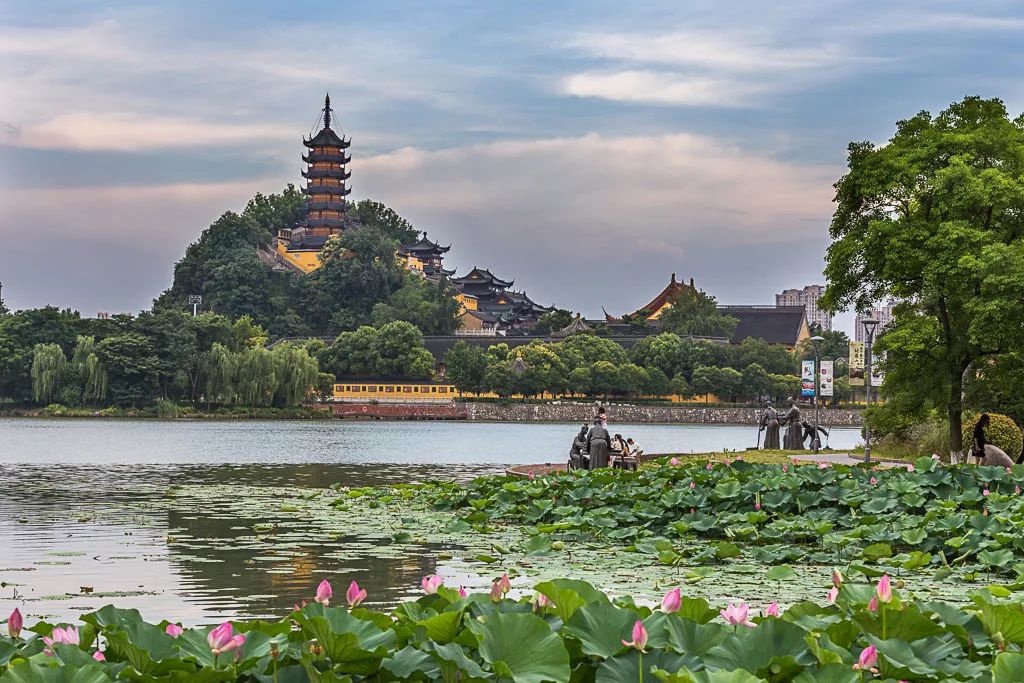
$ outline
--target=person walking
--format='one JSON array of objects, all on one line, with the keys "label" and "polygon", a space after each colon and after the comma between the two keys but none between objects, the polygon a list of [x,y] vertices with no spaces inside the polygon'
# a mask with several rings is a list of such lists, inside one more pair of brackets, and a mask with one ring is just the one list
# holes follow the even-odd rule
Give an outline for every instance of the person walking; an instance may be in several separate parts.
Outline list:
[{"label": "person walking", "polygon": [[971,451],[972,456],[978,459],[979,465],[985,458],[986,430],[990,423],[990,417],[987,413],[983,413],[979,418],[974,428]]}]

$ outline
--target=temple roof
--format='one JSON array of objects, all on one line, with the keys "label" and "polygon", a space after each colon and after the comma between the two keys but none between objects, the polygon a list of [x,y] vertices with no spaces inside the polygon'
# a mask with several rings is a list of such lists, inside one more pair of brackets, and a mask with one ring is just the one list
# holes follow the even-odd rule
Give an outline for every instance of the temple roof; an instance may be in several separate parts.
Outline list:
[{"label": "temple roof", "polygon": [[403,255],[434,255],[439,256],[447,252],[451,249],[451,245],[443,247],[427,238],[427,233],[423,232],[422,238],[415,243],[407,245],[402,245],[399,250]]},{"label": "temple roof", "polygon": [[487,269],[482,269],[475,267],[463,277],[453,279],[453,283],[462,284],[492,283],[500,287],[505,288],[510,287],[514,284],[514,280],[510,281],[505,281],[500,279],[495,276]]},{"label": "temple roof", "polygon": [[[646,305],[638,309],[630,315],[634,316],[643,314],[646,319],[655,319],[659,317],[661,312],[674,296],[687,287],[696,289],[692,277],[688,286],[677,281],[675,273],[672,273],[670,283],[656,296]],[[606,320],[613,321],[622,319],[610,315],[605,311]]]},{"label": "temple roof", "polygon": [[346,140],[331,129],[331,115],[332,111],[329,94],[327,93],[322,113],[323,128],[312,138],[303,140],[304,145],[310,148],[319,147],[333,147],[341,149],[345,149],[349,147],[351,140]]},{"label": "temple roof", "polygon": [[579,312],[569,325],[551,334],[552,338],[561,338],[570,336],[574,334],[588,333],[592,333],[592,328],[584,322]]},{"label": "temple roof", "polygon": [[717,306],[718,313],[736,318],[738,322],[731,341],[736,344],[749,337],[763,340],[771,344],[780,344],[790,348],[795,347],[805,336],[809,336],[804,306],[723,306]]}]

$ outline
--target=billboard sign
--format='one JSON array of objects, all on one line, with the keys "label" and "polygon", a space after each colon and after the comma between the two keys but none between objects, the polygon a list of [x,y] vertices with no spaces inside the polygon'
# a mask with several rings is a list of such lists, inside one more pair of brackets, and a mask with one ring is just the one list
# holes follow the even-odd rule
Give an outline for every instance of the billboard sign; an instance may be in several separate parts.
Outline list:
[{"label": "billboard sign", "polygon": [[815,395],[815,369],[813,360],[802,360],[801,385],[801,397],[810,397]]},{"label": "billboard sign", "polygon": [[850,386],[864,386],[865,358],[865,346],[864,342],[851,341],[849,344],[849,380]]},{"label": "billboard sign", "polygon": [[824,397],[832,397],[834,394],[834,361],[830,360],[822,360],[819,372],[818,395]]}]

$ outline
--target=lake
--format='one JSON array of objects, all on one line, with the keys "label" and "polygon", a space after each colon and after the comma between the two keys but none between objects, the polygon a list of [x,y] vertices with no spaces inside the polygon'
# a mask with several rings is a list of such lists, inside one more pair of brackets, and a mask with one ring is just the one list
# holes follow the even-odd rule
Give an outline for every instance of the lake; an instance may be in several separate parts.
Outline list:
[{"label": "lake", "polygon": [[[67,619],[109,603],[139,608],[148,619],[206,623],[229,617],[268,617],[286,614],[292,604],[308,597],[321,578],[330,578],[341,593],[351,578],[368,588],[373,605],[388,606],[415,592],[423,574],[442,573],[449,584],[481,585],[480,568],[458,558],[459,547],[441,541],[390,544],[391,531],[370,519],[356,530],[322,501],[338,495],[326,488],[441,479],[467,479],[517,463],[561,462],[576,425],[425,422],[185,421],[71,419],[0,419],[0,616],[19,606],[28,618]],[[752,447],[757,431],[750,427],[698,425],[613,425],[613,430],[635,438],[648,452],[695,452]],[[835,429],[830,442],[835,449],[852,448],[859,439],[858,429]]]}]

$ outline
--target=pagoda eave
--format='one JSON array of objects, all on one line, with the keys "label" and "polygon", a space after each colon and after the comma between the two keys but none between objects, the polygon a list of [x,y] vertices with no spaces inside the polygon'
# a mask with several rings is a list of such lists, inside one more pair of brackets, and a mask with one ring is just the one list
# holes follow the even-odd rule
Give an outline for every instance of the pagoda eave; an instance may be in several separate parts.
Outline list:
[{"label": "pagoda eave", "polygon": [[310,169],[301,172],[302,177],[307,179],[326,178],[330,178],[340,180],[348,180],[351,176],[351,172],[340,169]]},{"label": "pagoda eave", "polygon": [[351,155],[335,154],[330,154],[310,153],[302,156],[302,160],[307,163],[328,162],[342,164],[347,164],[351,162]]},{"label": "pagoda eave", "polygon": [[333,195],[346,196],[351,193],[351,188],[347,188],[340,186],[329,186],[315,185],[302,188],[302,193],[309,195],[318,195],[322,194]]}]

